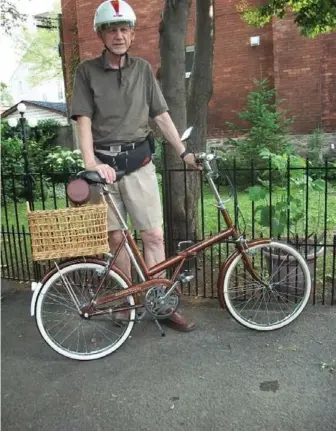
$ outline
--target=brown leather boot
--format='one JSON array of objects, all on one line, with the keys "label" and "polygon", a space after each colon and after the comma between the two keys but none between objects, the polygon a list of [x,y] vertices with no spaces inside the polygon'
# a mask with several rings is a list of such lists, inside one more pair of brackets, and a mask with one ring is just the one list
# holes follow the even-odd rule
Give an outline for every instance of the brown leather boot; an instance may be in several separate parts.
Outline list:
[{"label": "brown leather boot", "polygon": [[181,332],[189,332],[195,329],[196,325],[194,322],[190,321],[189,322],[180,314],[176,312],[169,317],[170,318],[159,320],[159,322],[171,328]]}]

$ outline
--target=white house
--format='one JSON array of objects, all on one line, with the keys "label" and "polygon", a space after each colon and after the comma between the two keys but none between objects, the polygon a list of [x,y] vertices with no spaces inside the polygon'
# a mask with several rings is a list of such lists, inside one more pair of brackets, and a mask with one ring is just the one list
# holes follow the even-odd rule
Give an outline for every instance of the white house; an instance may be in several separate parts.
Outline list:
[{"label": "white house", "polygon": [[30,87],[28,78],[29,76],[29,66],[26,64],[20,64],[16,69],[8,83],[8,90],[12,97],[13,97],[14,103],[18,103],[22,100],[40,101],[47,102],[65,102],[65,92],[63,79],[53,79],[49,81],[43,82],[34,87]]},{"label": "white house", "polygon": [[30,119],[34,119],[38,121],[51,119],[56,120],[62,125],[68,125],[67,110],[66,103],[58,103],[41,101],[27,100],[20,100],[19,102],[8,109],[1,114],[1,118],[7,120],[11,118],[20,118],[20,114],[17,108],[19,103],[24,103],[26,106],[25,118],[28,120]]}]

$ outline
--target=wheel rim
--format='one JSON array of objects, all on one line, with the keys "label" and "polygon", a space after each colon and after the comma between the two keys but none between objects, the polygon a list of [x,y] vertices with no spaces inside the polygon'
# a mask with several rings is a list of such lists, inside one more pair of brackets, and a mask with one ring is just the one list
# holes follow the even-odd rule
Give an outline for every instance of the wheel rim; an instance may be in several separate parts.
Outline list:
[{"label": "wheel rim", "polygon": [[285,244],[273,242],[252,246],[248,251],[254,268],[262,282],[256,281],[246,269],[241,255],[237,256],[229,268],[224,281],[224,298],[230,312],[240,323],[251,328],[265,330],[274,329],[284,326],[292,321],[301,313],[309,298],[311,286],[309,270],[302,256],[295,250]]},{"label": "wheel rim", "polygon": [[[65,284],[69,282],[81,307],[87,304],[94,293],[103,267],[96,264],[80,264],[62,269],[63,275],[62,279],[57,272],[45,285],[38,299],[37,306],[37,323],[43,337],[53,349],[65,356],[76,359],[92,359],[104,356],[117,349],[125,340],[133,327],[135,311],[131,310],[120,313],[114,313],[112,309],[122,306],[134,305],[133,297],[129,296],[117,302],[106,304],[102,307],[111,309],[112,313],[92,317],[88,319],[81,316]],[[99,296],[101,298],[128,287],[117,274],[110,272],[107,276]]]}]

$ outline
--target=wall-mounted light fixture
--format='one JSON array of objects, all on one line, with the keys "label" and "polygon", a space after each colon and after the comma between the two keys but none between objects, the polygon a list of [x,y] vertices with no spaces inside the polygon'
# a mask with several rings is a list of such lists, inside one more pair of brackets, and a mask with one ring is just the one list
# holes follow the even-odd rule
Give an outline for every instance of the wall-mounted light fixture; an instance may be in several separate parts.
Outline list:
[{"label": "wall-mounted light fixture", "polygon": [[251,37],[250,38],[250,45],[253,46],[259,46],[260,44],[260,36],[253,36]]}]

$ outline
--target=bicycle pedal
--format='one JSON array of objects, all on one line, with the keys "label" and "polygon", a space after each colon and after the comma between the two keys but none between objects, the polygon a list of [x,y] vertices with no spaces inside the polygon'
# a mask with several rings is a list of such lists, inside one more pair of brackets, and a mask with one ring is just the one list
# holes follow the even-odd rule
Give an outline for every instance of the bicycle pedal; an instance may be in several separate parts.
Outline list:
[{"label": "bicycle pedal", "polygon": [[182,246],[190,246],[194,244],[194,241],[190,240],[186,240],[188,241],[180,241],[177,246],[177,253],[181,252],[182,250]]},{"label": "bicycle pedal", "polygon": [[194,275],[189,271],[184,271],[184,272],[180,274],[179,280],[181,283],[185,283],[190,282],[193,278],[194,280]]}]

